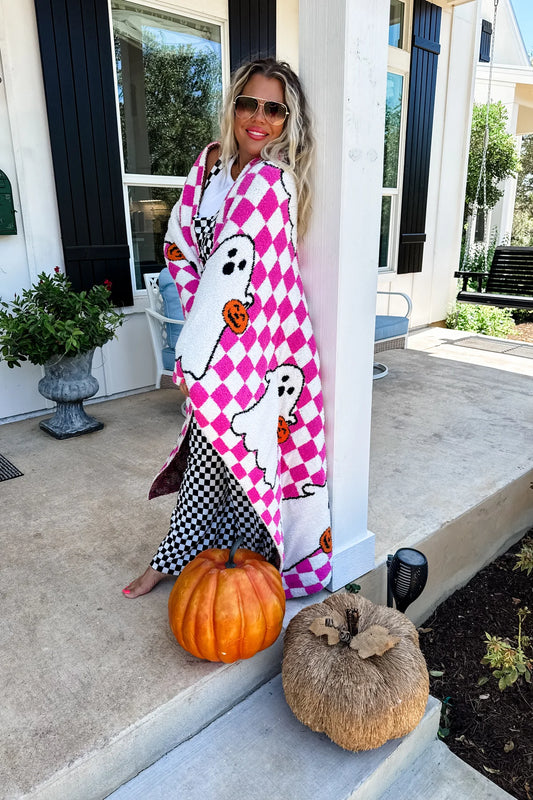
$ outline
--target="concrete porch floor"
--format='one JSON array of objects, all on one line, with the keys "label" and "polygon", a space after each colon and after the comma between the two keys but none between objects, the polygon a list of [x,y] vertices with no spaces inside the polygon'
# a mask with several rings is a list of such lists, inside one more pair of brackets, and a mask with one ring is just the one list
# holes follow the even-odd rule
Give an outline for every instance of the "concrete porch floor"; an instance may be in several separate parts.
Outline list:
[{"label": "concrete porch floor", "polygon": [[[125,764],[125,752],[146,753],[145,767],[156,750],[173,747],[176,735],[186,739],[204,718],[206,723],[277,671],[280,651],[276,645],[248,662],[227,666],[200,662],[179,649],[168,628],[166,606],[171,582],[160,584],[149,596],[136,601],[125,600],[119,590],[146,565],[166,530],[174,498],[146,499],[149,483],[170,450],[180,425],[180,394],[172,388],[92,405],[92,413],[105,424],[104,431],[60,443],[39,430],[36,418],[0,426],[0,452],[25,474],[0,484],[1,601],[0,656],[0,798],[101,798],[134,773],[136,764]],[[389,366],[389,376],[374,383],[369,527],[376,535],[376,563],[382,567],[362,580],[364,593],[385,603],[383,561],[398,546],[421,546],[431,562],[428,589],[409,614],[415,620],[476,570],[470,562],[458,571],[450,551],[466,539],[479,566],[533,523],[533,456],[533,359],[469,349],[452,344],[458,332],[432,328],[410,335],[410,350],[382,352],[378,358]],[[442,536],[454,532],[453,544],[444,547]],[[64,783],[65,775],[77,772],[78,777]]]}]

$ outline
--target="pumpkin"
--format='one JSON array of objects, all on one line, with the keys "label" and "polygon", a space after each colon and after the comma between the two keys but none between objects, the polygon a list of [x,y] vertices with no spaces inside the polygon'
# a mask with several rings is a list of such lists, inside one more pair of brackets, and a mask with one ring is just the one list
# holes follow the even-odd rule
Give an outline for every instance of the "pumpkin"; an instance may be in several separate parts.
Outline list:
[{"label": "pumpkin", "polygon": [[169,597],[168,607],[170,627],[179,644],[193,656],[211,661],[229,663],[250,657],[274,643],[281,631],[285,608],[285,598],[280,572],[260,554],[244,549],[238,549],[239,538],[231,549],[209,549],[202,552],[187,564],[177,579]]},{"label": "pumpkin", "polygon": [[288,624],[284,642],[282,680],[286,700],[296,717],[314,731],[322,732],[343,748],[356,751],[379,747],[390,739],[403,736],[415,728],[424,714],[429,694],[429,679],[426,664],[418,644],[418,634],[414,625],[404,614],[394,609],[374,604],[359,595],[340,593],[328,597],[324,602],[305,607]]},{"label": "pumpkin", "polygon": [[323,533],[320,538],[320,545],[323,551],[327,554],[332,553],[332,536],[331,527],[328,527]]},{"label": "pumpkin", "polygon": [[277,438],[278,444],[282,444],[288,439],[290,435],[290,431],[287,423],[284,417],[280,415],[278,418],[277,434]]},{"label": "pumpkin", "polygon": [[172,261],[185,260],[185,256],[176,244],[171,242],[165,244],[165,256],[167,260]]},{"label": "pumpkin", "polygon": [[234,333],[241,334],[245,331],[248,324],[249,318],[248,311],[241,301],[236,299],[232,299],[225,304],[223,311],[223,317],[226,323]]}]

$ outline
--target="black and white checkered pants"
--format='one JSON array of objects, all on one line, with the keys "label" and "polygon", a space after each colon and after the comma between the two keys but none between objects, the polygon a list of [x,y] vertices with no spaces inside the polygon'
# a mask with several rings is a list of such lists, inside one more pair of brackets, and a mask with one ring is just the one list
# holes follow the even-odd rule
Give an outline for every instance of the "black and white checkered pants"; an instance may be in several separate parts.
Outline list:
[{"label": "black and white checkered pants", "polygon": [[169,533],[160,546],[151,563],[153,569],[166,574],[179,574],[185,565],[203,550],[210,548],[229,548],[239,535],[244,540],[240,546],[260,553],[277,566],[280,561],[274,543],[265,526],[253,508],[246,494],[221,457],[203,435],[193,416],[190,425],[189,453],[182,483],[178,492],[176,506],[171,516]]}]

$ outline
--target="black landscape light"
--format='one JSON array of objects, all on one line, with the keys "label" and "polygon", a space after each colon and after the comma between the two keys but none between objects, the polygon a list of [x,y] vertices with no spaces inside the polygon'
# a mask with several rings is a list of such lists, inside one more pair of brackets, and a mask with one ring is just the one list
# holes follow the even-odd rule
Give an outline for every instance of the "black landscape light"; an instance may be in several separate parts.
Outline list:
[{"label": "black landscape light", "polygon": [[428,570],[428,563],[424,554],[417,550],[409,548],[401,548],[394,555],[387,555],[387,607],[393,607],[393,598],[399,611],[404,612],[410,604],[414,602],[421,594],[427,582]]}]

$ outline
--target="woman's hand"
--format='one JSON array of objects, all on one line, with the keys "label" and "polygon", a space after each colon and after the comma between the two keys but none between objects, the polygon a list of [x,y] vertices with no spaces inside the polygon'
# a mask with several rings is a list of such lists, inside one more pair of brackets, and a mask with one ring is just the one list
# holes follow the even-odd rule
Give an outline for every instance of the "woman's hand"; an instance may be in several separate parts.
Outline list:
[{"label": "woman's hand", "polygon": [[182,379],[182,380],[179,387],[182,392],[187,399],[189,396],[189,391],[184,379]]}]

